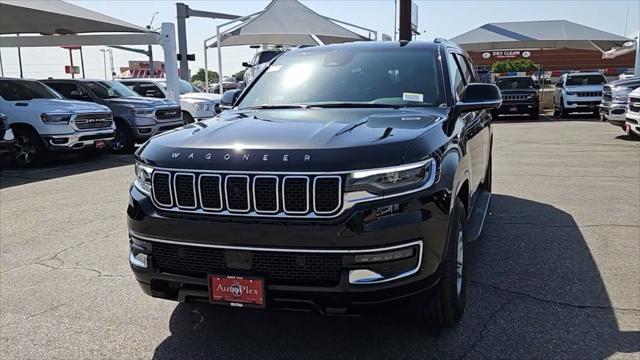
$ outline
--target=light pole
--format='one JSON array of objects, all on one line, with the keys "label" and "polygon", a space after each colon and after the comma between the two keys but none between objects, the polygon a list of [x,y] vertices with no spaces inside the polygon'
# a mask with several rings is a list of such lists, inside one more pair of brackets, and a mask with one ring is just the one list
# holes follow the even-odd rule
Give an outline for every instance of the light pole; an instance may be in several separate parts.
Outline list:
[{"label": "light pole", "polygon": [[[155,69],[154,65],[152,45],[148,45],[148,49],[149,67],[150,77],[155,78]],[[152,30],[151,29],[155,16],[160,13],[157,11],[155,12],[154,12],[151,19],[149,23],[146,27],[148,30]]]},{"label": "light pole", "polygon": [[100,52],[104,53],[103,54],[103,59],[104,75],[104,79],[107,80],[107,75],[106,58],[106,52],[109,50],[105,49],[100,49]]}]

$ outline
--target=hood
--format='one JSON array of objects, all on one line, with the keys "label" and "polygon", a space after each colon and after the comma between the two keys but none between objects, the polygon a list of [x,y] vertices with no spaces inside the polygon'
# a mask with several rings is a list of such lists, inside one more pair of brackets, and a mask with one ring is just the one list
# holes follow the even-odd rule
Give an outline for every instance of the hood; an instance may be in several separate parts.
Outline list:
[{"label": "hood", "polygon": [[193,100],[199,100],[220,101],[221,95],[217,94],[209,93],[205,93],[196,92],[192,93],[188,93],[179,95],[181,99],[188,100],[192,99]]},{"label": "hood", "polygon": [[43,112],[51,113],[60,112],[92,112],[101,111],[110,112],[109,108],[105,106],[90,102],[72,100],[54,99],[32,99],[29,103],[40,110],[44,110]]},{"label": "hood", "polygon": [[225,111],[217,118],[188,125],[153,138],[137,153],[141,158],[153,165],[176,168],[189,168],[248,171],[332,171],[396,165],[401,163],[409,146],[419,136],[432,129],[443,129],[442,124],[447,114],[447,108],[426,109],[299,109],[244,111]]},{"label": "hood", "polygon": [[130,105],[134,107],[151,107],[172,106],[176,106],[176,103],[174,101],[167,99],[154,98],[148,97],[144,97],[132,96],[130,97],[124,97],[105,99],[104,100],[107,104],[112,105]]},{"label": "hood", "polygon": [[602,91],[604,85],[574,85],[572,86],[566,86],[566,91]]},{"label": "hood", "polygon": [[619,86],[632,88],[634,89],[640,86],[640,77],[633,77],[635,78],[628,79],[618,80],[607,83],[608,86],[613,87]]}]

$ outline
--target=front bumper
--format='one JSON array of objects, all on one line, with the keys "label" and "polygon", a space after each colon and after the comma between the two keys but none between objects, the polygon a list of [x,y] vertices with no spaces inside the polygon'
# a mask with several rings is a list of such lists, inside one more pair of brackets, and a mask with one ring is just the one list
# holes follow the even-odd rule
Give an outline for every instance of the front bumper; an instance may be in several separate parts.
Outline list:
[{"label": "front bumper", "polygon": [[587,97],[571,97],[564,100],[564,107],[569,110],[582,111],[593,111],[597,110],[601,103],[602,98],[592,97],[593,98]]},{"label": "front bumper", "polygon": [[625,123],[625,129],[629,132],[634,134],[638,136],[640,136],[640,113],[632,113],[628,112],[627,115]]},{"label": "front bumper", "polygon": [[614,125],[619,126],[624,123],[625,119],[625,114],[627,105],[626,103],[610,102],[603,102],[599,105],[599,111],[601,115],[608,121]]},{"label": "front bumper", "polygon": [[180,119],[168,121],[161,122],[157,122],[153,125],[135,126],[131,127],[134,138],[138,141],[145,141],[151,137],[158,134],[184,125],[184,121],[181,117]]},{"label": "front bumper", "polygon": [[99,141],[105,142],[105,147],[109,147],[114,137],[114,129],[100,129],[102,130],[80,131],[69,134],[42,135],[42,137],[48,149],[54,151],[60,151],[77,150],[93,146]]},{"label": "front bumper", "polygon": [[538,103],[534,102],[503,102],[501,106],[497,110],[497,114],[527,114],[536,113],[539,111],[539,107]]},{"label": "front bumper", "polygon": [[[281,220],[207,217],[184,214],[176,215],[158,211],[149,198],[132,186],[128,211],[131,248],[131,267],[143,291],[151,296],[180,301],[209,301],[207,275],[185,271],[184,263],[196,264],[193,259],[215,251],[228,263],[208,273],[264,277],[266,285],[266,302],[268,308],[316,310],[328,314],[347,314],[356,313],[369,306],[408,298],[425,293],[439,281],[439,266],[444,254],[448,224],[448,214],[442,200],[445,192],[418,193],[406,198],[395,198],[391,202],[399,205],[397,213],[376,215],[376,209],[391,205],[389,200],[376,203],[360,204],[338,218],[329,220]],[[228,262],[234,257],[248,259],[251,264],[259,257],[275,264],[281,258],[293,255],[298,263],[311,253],[334,254],[340,262],[335,264],[339,275],[332,281],[319,281],[311,275],[291,281],[281,277],[283,271],[294,277],[306,268],[286,268],[278,264],[279,273],[258,271],[252,265],[244,268]],[[411,257],[367,263],[357,263],[357,254],[381,254],[411,248]],[[172,246],[177,254],[182,254],[183,258],[171,271],[166,270],[167,262],[161,259],[166,256],[167,246]],[[367,270],[383,275],[383,279],[366,278],[368,272],[355,270]],[[141,253],[146,255],[144,268],[134,256]],[[318,261],[314,268],[326,268],[326,262]]]}]

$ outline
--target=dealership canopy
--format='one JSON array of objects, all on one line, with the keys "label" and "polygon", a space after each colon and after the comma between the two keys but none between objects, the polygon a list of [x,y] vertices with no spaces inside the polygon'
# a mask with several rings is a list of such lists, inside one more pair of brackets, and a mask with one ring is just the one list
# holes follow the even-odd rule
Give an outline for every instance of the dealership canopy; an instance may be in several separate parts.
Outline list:
[{"label": "dealership canopy", "polygon": [[[262,11],[247,19],[240,24],[220,34],[222,46],[264,44],[281,45],[316,45],[320,42],[324,44],[347,42],[371,39],[351,31],[335,23],[336,20],[319,15],[296,0],[274,0]],[[217,41],[209,46],[212,47],[217,46]]]},{"label": "dealership canopy", "polygon": [[596,49],[604,52],[612,48],[621,46],[633,40],[624,37],[579,24],[564,20],[555,20],[551,21],[537,21],[490,23],[455,37],[450,40],[468,51],[539,48],[549,49],[566,48],[591,50]]},{"label": "dealership canopy", "polygon": [[9,0],[1,0],[0,5],[0,34],[32,33],[45,34],[71,34],[103,32],[148,32],[143,28],[69,3],[59,0],[31,0],[27,1]]}]

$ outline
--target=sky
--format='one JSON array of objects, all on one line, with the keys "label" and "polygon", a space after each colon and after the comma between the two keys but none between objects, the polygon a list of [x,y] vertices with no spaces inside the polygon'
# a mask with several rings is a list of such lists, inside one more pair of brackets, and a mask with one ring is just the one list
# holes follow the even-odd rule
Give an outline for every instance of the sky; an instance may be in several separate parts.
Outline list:
[{"label": "sky", "polygon": [[[432,40],[436,37],[450,38],[485,24],[495,22],[545,20],[567,20],[616,34],[631,37],[638,33],[640,28],[640,0],[572,1],[528,1],[524,0],[496,1],[424,1],[416,0],[419,10],[419,40]],[[394,25],[394,0],[360,0],[356,1],[326,0],[302,0],[303,4],[322,15],[348,22],[386,34],[393,35]],[[144,27],[149,23],[154,13],[153,27],[159,27],[162,22],[176,22],[176,1],[130,0],[70,0],[75,4]],[[69,64],[68,51],[60,48],[49,47],[45,48],[22,48],[23,69],[25,78],[71,77],[64,72],[64,66]],[[226,21],[200,18],[188,18],[187,23],[187,40],[189,53],[195,53],[196,61],[189,63],[192,73],[204,66],[203,53],[203,41],[216,33],[216,26]],[[196,1],[182,0],[193,9],[225,13],[243,16],[262,10],[270,2],[261,0],[226,0]],[[223,75],[229,75],[243,69],[240,63],[250,60],[255,51],[247,46],[223,47],[222,54]],[[104,78],[103,54],[99,50],[105,47],[83,47],[86,74],[87,78]],[[1,48],[4,76],[19,77],[17,50],[13,48]],[[145,55],[113,49],[115,72],[130,60],[147,60]],[[209,49],[209,70],[217,70],[217,55],[215,49]],[[154,46],[154,59],[163,60],[161,46]],[[79,56],[76,51],[73,65],[79,65]]]}]

